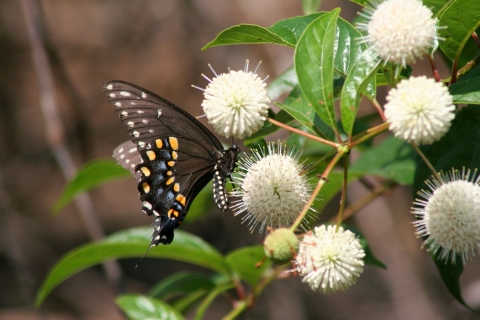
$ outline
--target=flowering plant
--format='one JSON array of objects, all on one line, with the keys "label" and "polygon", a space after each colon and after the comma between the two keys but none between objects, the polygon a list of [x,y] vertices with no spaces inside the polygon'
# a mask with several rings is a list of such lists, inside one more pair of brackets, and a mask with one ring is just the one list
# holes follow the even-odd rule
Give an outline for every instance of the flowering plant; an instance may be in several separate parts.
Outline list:
[{"label": "flowering plant", "polygon": [[[480,249],[480,180],[477,169],[480,163],[480,69],[477,65],[480,42],[475,31],[480,24],[480,8],[468,0],[445,1],[391,0],[368,3],[358,0],[358,4],[365,7],[356,26],[341,18],[339,8],[328,12],[315,12],[305,3],[306,15],[282,20],[269,27],[245,24],[233,26],[223,31],[203,49],[232,44],[273,44],[293,48],[292,67],[265,85],[266,81],[247,69],[216,75],[205,89],[204,112],[218,134],[243,139],[245,146],[252,148],[238,161],[234,188],[230,195],[235,198],[232,207],[235,214],[240,214],[251,230],[259,229],[266,238],[263,247],[246,247],[224,256],[203,241],[185,232],[177,232],[175,241],[169,246],[150,251],[150,257],[165,257],[193,263],[210,269],[223,277],[202,276],[202,281],[190,274],[177,275],[161,282],[149,297],[133,295],[121,296],[117,304],[133,318],[137,307],[145,315],[148,310],[171,312],[170,318],[183,319],[182,313],[201,300],[195,316],[200,320],[215,296],[233,289],[236,293],[232,309],[224,319],[232,319],[251,307],[268,283],[277,278],[297,275],[313,289],[328,294],[349,289],[361,276],[365,265],[384,266],[372,253],[363,234],[343,222],[378,196],[387,194],[398,185],[411,186],[419,196],[412,204],[412,232],[421,238],[436,265],[447,288],[456,300],[465,305],[458,282],[464,268]],[[41,302],[52,289],[68,275],[106,259],[139,256],[148,240],[148,231],[135,229],[119,234],[71,253],[54,268],[41,289],[37,301]],[[337,216],[329,224],[313,221],[335,194],[340,194]],[[188,281],[196,289],[180,291],[182,298],[171,305],[161,301],[173,287],[182,281]],[[432,73],[426,76],[411,76],[413,63],[422,57],[431,61]],[[348,184],[360,180],[369,190],[369,194],[360,199],[347,198]],[[451,66],[451,73],[442,80],[434,58],[435,52]],[[285,143],[267,142],[268,136],[280,129],[287,130],[288,137]],[[376,111],[359,117],[360,102],[370,103]],[[377,97],[379,88],[388,88],[387,102],[383,106]],[[90,259],[84,257],[108,246],[116,249]],[[259,264],[265,255],[274,262],[291,262],[276,266],[269,260]],[[310,158],[302,163],[300,148]],[[366,176],[376,176],[375,182],[365,180]],[[372,139],[378,136],[380,142],[373,144]]]}]

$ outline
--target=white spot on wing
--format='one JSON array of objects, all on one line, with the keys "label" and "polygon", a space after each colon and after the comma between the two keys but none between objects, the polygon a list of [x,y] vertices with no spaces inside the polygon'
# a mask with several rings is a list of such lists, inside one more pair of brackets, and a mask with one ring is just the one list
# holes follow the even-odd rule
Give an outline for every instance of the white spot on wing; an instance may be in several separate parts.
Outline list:
[{"label": "white spot on wing", "polygon": [[111,97],[115,97],[115,94],[114,93],[110,93],[109,96]]},{"label": "white spot on wing", "polygon": [[142,205],[149,210],[153,209],[152,208],[152,204],[146,201],[144,201]]},{"label": "white spot on wing", "polygon": [[110,90],[113,89],[113,85],[111,84],[110,84],[106,86],[106,89]]},{"label": "white spot on wing", "polygon": [[121,90],[120,95],[129,97],[130,95],[131,97],[131,93],[130,93],[126,91],[122,91]]},{"label": "white spot on wing", "polygon": [[134,132],[132,133],[134,137],[139,137],[140,133],[141,132],[136,131],[132,131]]},{"label": "white spot on wing", "polygon": [[145,146],[145,142],[143,141],[139,141],[138,144],[139,147],[144,148]]},{"label": "white spot on wing", "polygon": [[142,119],[142,123],[147,124],[148,122],[148,120],[146,119]]},{"label": "white spot on wing", "polygon": [[116,107],[120,107],[121,106],[121,102],[116,102],[115,105]]},{"label": "white spot on wing", "polygon": [[143,114],[145,112],[141,110],[137,110],[138,115],[139,114]]},{"label": "white spot on wing", "polygon": [[137,149],[136,148],[132,148],[131,149],[130,148],[128,152],[130,153],[133,153],[137,151]]},{"label": "white spot on wing", "polygon": [[144,92],[142,92],[142,97],[144,100],[147,96],[148,95]]},{"label": "white spot on wing", "polygon": [[133,127],[134,126],[134,122],[132,121],[128,121],[127,124],[128,126]]},{"label": "white spot on wing", "polygon": [[159,119],[162,114],[162,110],[161,109],[157,109],[157,119],[158,117]]}]

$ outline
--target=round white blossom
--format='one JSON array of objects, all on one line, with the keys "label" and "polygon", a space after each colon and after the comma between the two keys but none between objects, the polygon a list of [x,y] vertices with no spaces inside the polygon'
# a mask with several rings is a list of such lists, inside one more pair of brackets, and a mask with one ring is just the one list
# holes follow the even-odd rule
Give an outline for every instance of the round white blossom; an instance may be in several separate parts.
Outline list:
[{"label": "round white blossom", "polygon": [[393,132],[396,137],[420,145],[430,144],[442,138],[449,130],[451,123],[455,116],[454,111],[455,107],[452,103],[452,97],[444,85],[432,79],[423,76],[419,77],[412,77],[402,81],[394,88],[390,90],[386,99],[388,101],[385,105],[385,114],[386,118],[390,123],[389,129]]},{"label": "round white blossom", "polygon": [[310,232],[305,235],[299,246],[299,251],[295,260],[296,268],[299,274],[304,277],[302,281],[308,283],[313,290],[319,290],[326,294],[338,291],[343,291],[355,283],[363,271],[365,253],[358,239],[352,231],[345,230],[340,226],[337,231],[335,226],[330,225],[327,227],[324,225],[315,228],[315,233]]},{"label": "round white blossom", "polygon": [[405,67],[407,63],[415,63],[415,57],[421,58],[431,50],[437,38],[437,32],[436,21],[433,17],[432,11],[418,0],[387,0],[380,3],[376,1],[371,1],[372,7],[366,7],[364,12],[359,14],[367,19],[369,23],[359,23],[358,28],[367,32],[367,36],[363,37],[361,42],[368,42],[374,49],[379,57],[386,62],[390,62]]},{"label": "round white blossom", "polygon": [[234,177],[236,188],[230,195],[241,199],[235,201],[232,207],[234,214],[246,213],[242,220],[247,222],[252,232],[260,222],[260,233],[267,227],[278,228],[290,226],[297,217],[310,197],[311,189],[306,176],[306,167],[298,162],[301,153],[294,150],[287,154],[285,146],[280,143],[269,143],[267,149],[253,150],[251,155],[242,158],[239,162],[237,171],[239,175]]},{"label": "round white blossom", "polygon": [[426,182],[430,190],[420,190],[419,195],[422,199],[416,199],[412,211],[419,219],[413,223],[418,237],[427,237],[424,243],[428,250],[434,254],[441,250],[438,259],[455,263],[457,256],[460,256],[463,264],[475,256],[475,251],[480,250],[480,177],[475,178],[476,169],[472,176],[470,171],[452,169],[448,174],[440,173],[442,183],[435,179]]},{"label": "round white blossom", "polygon": [[262,127],[268,113],[268,104],[270,100],[267,95],[266,86],[265,82],[254,72],[248,71],[248,60],[244,70],[236,71],[231,70],[227,73],[218,75],[212,70],[216,76],[211,80],[206,78],[210,82],[204,90],[204,98],[202,105],[209,122],[220,135],[227,137],[232,136],[240,139],[250,136]]}]

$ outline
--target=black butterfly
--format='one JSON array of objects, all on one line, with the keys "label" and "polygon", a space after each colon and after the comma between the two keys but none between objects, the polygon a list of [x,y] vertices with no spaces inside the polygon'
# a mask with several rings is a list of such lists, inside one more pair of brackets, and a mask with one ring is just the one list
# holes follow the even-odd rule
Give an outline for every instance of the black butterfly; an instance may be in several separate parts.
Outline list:
[{"label": "black butterfly", "polygon": [[225,187],[226,178],[231,176],[240,149],[235,145],[226,151],[215,136],[204,126],[191,115],[165,99],[138,86],[122,81],[112,81],[103,84],[103,89],[108,99],[113,105],[120,119],[127,127],[131,140],[125,142],[115,149],[113,155],[120,165],[131,171],[137,179],[142,209],[146,214],[155,216],[154,229],[150,246],[155,246],[161,243],[165,245],[171,243],[174,237],[174,230],[182,223],[193,200],[206,184],[213,178],[213,189],[214,199],[218,207],[223,211],[228,210],[229,202]]}]

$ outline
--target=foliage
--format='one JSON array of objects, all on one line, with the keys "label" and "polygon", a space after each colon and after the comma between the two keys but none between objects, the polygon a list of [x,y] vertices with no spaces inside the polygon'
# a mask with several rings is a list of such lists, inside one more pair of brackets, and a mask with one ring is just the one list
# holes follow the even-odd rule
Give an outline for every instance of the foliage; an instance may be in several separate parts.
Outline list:
[{"label": "foliage", "polygon": [[[341,9],[312,13],[320,1],[303,1],[304,11],[311,14],[279,21],[270,27],[244,24],[233,26],[223,31],[202,49],[226,45],[251,44],[273,44],[293,48],[292,68],[271,81],[268,89],[271,99],[286,98],[275,103],[281,110],[277,113],[270,111],[270,119],[294,129],[287,143],[305,146],[305,155],[316,160],[326,156],[330,163],[316,161],[312,176],[321,174],[324,179],[317,179],[324,201],[315,208],[319,210],[342,189],[344,179],[350,182],[368,175],[380,177],[385,191],[397,185],[411,185],[415,191],[425,188],[424,180],[432,173],[408,143],[393,137],[386,137],[374,147],[369,139],[387,130],[385,123],[376,127],[371,123],[379,123],[380,115],[373,114],[366,118],[356,115],[363,97],[375,102],[376,91],[379,86],[387,86],[392,76],[391,69],[373,56],[367,44],[359,44],[358,40],[362,34],[351,24],[339,16]],[[265,257],[261,246],[248,247],[223,255],[203,240],[184,231],[177,231],[172,245],[152,248],[148,257],[175,259],[198,265],[210,270],[212,275],[194,274],[181,272],[158,283],[147,296],[132,294],[118,297],[117,304],[131,319],[158,318],[168,313],[168,319],[182,319],[186,311],[196,306],[195,319],[201,319],[211,302],[219,296],[236,292],[238,296],[231,313],[224,318],[233,318],[249,307],[266,286],[285,270],[285,266],[275,266],[265,261],[258,269],[254,266]],[[466,52],[472,34],[480,24],[480,7],[470,0],[440,1],[423,1],[432,7],[441,24],[440,35],[447,40],[439,42],[439,50],[452,65],[452,74],[459,74],[444,81],[457,80],[448,87],[455,104],[466,104],[458,113],[447,135],[433,145],[421,148],[436,170],[447,170],[453,167],[474,169],[480,162],[480,125],[480,67],[467,64],[472,58],[470,51]],[[106,260],[130,257],[141,257],[150,242],[151,228],[126,230],[112,235],[100,242],[87,244],[68,253],[53,267],[38,293],[37,305],[41,304],[56,285],[75,273]],[[103,160],[85,166],[68,185],[54,208],[56,213],[76,195],[114,178],[125,177],[125,171]],[[464,305],[458,282],[464,268],[448,263],[437,263],[437,267],[446,286],[453,296]],[[264,144],[264,138],[280,128],[273,122],[267,121],[262,129],[244,141],[246,146]],[[348,169],[348,175],[334,168],[337,162],[354,147],[361,156]],[[191,221],[202,212],[212,195],[208,186],[196,199],[192,207],[198,214],[190,214],[187,220]],[[352,229],[360,238],[367,255],[364,260],[368,264],[384,267],[372,254],[365,239],[358,230]],[[305,141],[304,133],[312,135],[325,145]],[[339,100],[340,109],[334,105]]]}]

